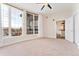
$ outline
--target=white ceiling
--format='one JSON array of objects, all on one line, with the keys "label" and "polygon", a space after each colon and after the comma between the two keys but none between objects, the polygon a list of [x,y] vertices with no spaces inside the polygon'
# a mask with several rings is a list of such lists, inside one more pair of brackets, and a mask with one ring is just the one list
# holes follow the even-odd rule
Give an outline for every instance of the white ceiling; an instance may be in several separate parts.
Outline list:
[{"label": "white ceiling", "polygon": [[41,13],[47,16],[51,16],[52,18],[52,14],[54,16],[59,16],[60,18],[60,14],[62,17],[70,17],[68,16],[72,15],[72,12],[73,14],[75,4],[69,3],[48,3],[54,8],[51,10],[47,7],[45,7],[41,12],[41,8],[43,4],[31,3],[9,3],[12,5],[18,7],[22,9],[24,9],[28,11],[30,11],[36,13]]}]

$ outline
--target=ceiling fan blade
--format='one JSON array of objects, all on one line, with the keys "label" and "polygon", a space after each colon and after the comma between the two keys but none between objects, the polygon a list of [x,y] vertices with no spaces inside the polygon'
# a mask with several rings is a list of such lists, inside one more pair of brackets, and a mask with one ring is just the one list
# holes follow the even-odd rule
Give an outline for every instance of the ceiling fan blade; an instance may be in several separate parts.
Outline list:
[{"label": "ceiling fan blade", "polygon": [[53,8],[48,4],[47,6],[51,9]]},{"label": "ceiling fan blade", "polygon": [[41,9],[42,11],[45,6],[44,4]]}]

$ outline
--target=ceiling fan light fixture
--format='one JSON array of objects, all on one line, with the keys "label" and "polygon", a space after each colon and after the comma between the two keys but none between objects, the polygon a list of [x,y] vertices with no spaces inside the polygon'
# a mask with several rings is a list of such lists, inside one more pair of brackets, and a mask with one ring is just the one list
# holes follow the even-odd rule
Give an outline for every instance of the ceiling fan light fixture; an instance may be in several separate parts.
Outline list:
[{"label": "ceiling fan light fixture", "polygon": [[46,6],[50,9],[52,9],[51,5],[48,3],[47,3],[43,5],[41,9],[41,12],[45,7]]}]

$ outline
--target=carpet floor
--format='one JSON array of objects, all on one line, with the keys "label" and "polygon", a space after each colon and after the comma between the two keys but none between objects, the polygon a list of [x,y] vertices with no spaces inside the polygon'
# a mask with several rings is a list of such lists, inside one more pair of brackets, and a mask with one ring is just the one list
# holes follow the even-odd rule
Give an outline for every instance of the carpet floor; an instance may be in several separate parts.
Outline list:
[{"label": "carpet floor", "polygon": [[0,56],[79,56],[79,49],[73,44],[66,40],[60,39],[52,39],[45,38],[41,39],[38,39],[26,41],[19,43],[8,46],[1,48],[0,49]]}]

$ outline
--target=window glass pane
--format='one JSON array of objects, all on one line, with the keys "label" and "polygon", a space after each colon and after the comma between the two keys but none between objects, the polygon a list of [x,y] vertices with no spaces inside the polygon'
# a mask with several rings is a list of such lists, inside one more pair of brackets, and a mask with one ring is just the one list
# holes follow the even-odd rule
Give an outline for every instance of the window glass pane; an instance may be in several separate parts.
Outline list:
[{"label": "window glass pane", "polygon": [[21,11],[17,9],[12,7],[11,10],[11,35],[14,36],[20,36],[22,33],[22,11]]},{"label": "window glass pane", "polygon": [[7,5],[1,4],[1,18],[2,24],[3,36],[8,36],[9,34],[9,7]]},{"label": "window glass pane", "polygon": [[33,15],[29,14],[27,14],[27,34],[33,34]]},{"label": "window glass pane", "polygon": [[34,16],[34,28],[35,34],[38,34],[38,16]]}]

